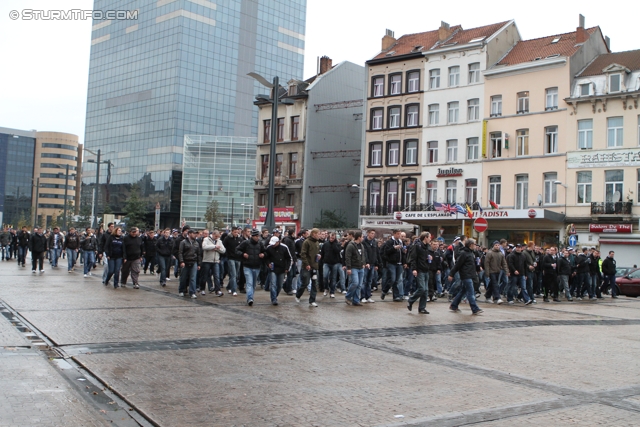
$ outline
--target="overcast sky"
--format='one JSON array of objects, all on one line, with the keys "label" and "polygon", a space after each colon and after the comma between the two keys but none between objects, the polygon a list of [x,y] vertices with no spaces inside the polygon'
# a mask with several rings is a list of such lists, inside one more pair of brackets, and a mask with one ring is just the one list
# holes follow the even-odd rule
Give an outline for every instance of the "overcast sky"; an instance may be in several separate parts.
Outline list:
[{"label": "overcast sky", "polygon": [[[640,6],[631,1],[624,7],[607,6],[600,1],[569,2],[565,1],[539,1],[528,3],[509,1],[473,1],[461,0],[454,2],[407,0],[307,0],[306,50],[304,79],[315,74],[317,56],[328,55],[336,63],[347,60],[361,65],[380,51],[381,39],[387,28],[395,31],[396,36],[436,29],[442,20],[452,25],[460,24],[464,28],[471,28],[511,19],[515,19],[522,37],[528,39],[574,31],[578,23],[578,13],[585,15],[587,27],[599,25],[605,35],[610,36],[612,51],[640,49],[640,40],[636,35]],[[88,0],[0,0],[0,127],[57,131],[77,134],[83,143],[90,47],[91,21],[33,21],[13,20],[8,16],[12,10],[33,9],[91,9],[93,2]]]}]

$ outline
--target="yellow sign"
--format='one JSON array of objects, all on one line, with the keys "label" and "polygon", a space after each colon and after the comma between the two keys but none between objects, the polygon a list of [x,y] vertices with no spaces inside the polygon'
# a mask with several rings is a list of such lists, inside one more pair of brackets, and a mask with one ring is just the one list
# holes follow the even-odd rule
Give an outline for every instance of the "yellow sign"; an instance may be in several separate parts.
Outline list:
[{"label": "yellow sign", "polygon": [[469,220],[465,220],[464,232],[463,234],[468,237],[471,237],[472,235],[472,222],[474,221]]},{"label": "yellow sign", "polygon": [[486,159],[487,141],[487,120],[483,120],[482,133],[482,157]]}]

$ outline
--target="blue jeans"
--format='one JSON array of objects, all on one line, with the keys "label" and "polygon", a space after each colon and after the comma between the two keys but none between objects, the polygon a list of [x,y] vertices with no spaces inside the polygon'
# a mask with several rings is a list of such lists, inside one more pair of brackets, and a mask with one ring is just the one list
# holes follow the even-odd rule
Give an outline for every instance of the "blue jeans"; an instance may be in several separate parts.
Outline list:
[{"label": "blue jeans", "polygon": [[166,256],[158,255],[158,264],[160,268],[159,280],[160,284],[164,284],[166,283],[166,279],[168,275],[168,269],[170,268],[171,264],[171,258],[170,256]]},{"label": "blue jeans", "polygon": [[227,267],[229,275],[228,288],[232,292],[237,292],[237,277],[240,267],[240,261],[234,260],[229,258],[227,262]]},{"label": "blue jeans", "polygon": [[253,300],[255,287],[259,280],[260,268],[253,268],[243,267],[246,283],[245,288],[246,286],[247,302],[248,302]]},{"label": "blue jeans", "polygon": [[74,269],[76,258],[76,250],[72,249],[66,249],[66,255],[68,263],[68,271],[71,271],[73,267]]},{"label": "blue jeans", "polygon": [[514,297],[518,294],[518,289],[521,290],[525,304],[530,300],[526,287],[526,276],[522,275],[510,275],[510,282],[509,291],[507,294],[508,301],[512,301]]},{"label": "blue jeans", "polygon": [[618,292],[618,287],[617,287],[615,278],[616,278],[615,274],[613,275],[605,275],[605,284],[609,283],[608,284],[610,288],[611,296],[617,296]]},{"label": "blue jeans", "polygon": [[[93,251],[84,251],[83,253],[84,269],[84,275],[89,274],[95,262],[95,252]],[[71,255],[75,258],[75,252]],[[69,256],[69,254],[66,255]]]},{"label": "blue jeans", "polygon": [[476,302],[475,297],[475,292],[472,279],[462,279],[461,282],[462,289],[458,293],[453,299],[451,303],[451,309],[457,309],[465,293],[471,309],[474,314],[475,313],[480,310]]},{"label": "blue jeans", "polygon": [[374,275],[375,271],[375,267],[364,268],[364,279],[362,285],[362,300],[369,299],[372,297],[371,285]]},{"label": "blue jeans", "polygon": [[[412,305],[415,301],[419,300],[419,311],[426,310],[426,307],[428,294],[429,272],[419,271],[416,279],[417,286],[416,290],[410,298],[408,302]],[[411,272],[412,277],[414,272]]]},{"label": "blue jeans", "polygon": [[58,259],[61,253],[61,249],[59,248],[54,248],[50,249],[51,262],[53,267],[57,267],[58,265]]},{"label": "blue jeans", "polygon": [[219,263],[203,262],[201,265],[201,278],[200,289],[204,291],[207,286],[210,292],[214,292],[213,291],[217,292],[221,291],[220,280],[220,268],[221,264]]},{"label": "blue jeans", "polygon": [[339,278],[339,271],[342,267],[340,263],[333,264],[323,264],[323,274],[324,286],[325,290],[329,290],[331,294],[335,294],[336,288],[336,284]]},{"label": "blue jeans", "polygon": [[383,292],[386,293],[392,288],[393,298],[394,300],[402,298],[404,295],[403,282],[402,277],[404,269],[403,265],[399,264],[388,264],[387,268],[388,270],[387,280],[383,287]]},{"label": "blue jeans", "polygon": [[509,285],[509,280],[505,270],[501,270],[500,272],[499,281],[499,290],[501,295],[505,295],[507,289]]},{"label": "blue jeans", "polygon": [[349,283],[349,287],[345,298],[354,302],[355,303],[359,303],[362,284],[364,277],[364,269],[362,268],[358,269],[352,268]]},{"label": "blue jeans", "polygon": [[2,253],[2,260],[9,259],[10,259],[10,245],[2,245],[1,244],[0,249]]},{"label": "blue jeans", "polygon": [[185,265],[181,270],[180,277],[179,292],[182,293],[186,292],[188,285],[188,290],[190,295],[196,294],[197,290],[197,280],[198,266],[196,262],[192,266]]},{"label": "blue jeans", "polygon": [[277,302],[277,298],[282,288],[284,281],[284,273],[276,273],[273,271],[269,271],[270,283],[270,292],[271,302]]},{"label": "blue jeans", "polygon": [[18,263],[21,264],[25,264],[26,254],[28,250],[28,247],[18,246]]},{"label": "blue jeans", "polygon": [[296,293],[296,298],[301,298],[304,292],[307,288],[307,286],[310,286],[310,291],[309,303],[313,303],[316,299],[317,287],[317,279],[312,279],[313,274],[313,270],[308,270],[305,268],[301,270],[299,281],[299,286]]},{"label": "blue jeans", "polygon": [[118,287],[119,285],[120,271],[122,266],[123,258],[112,258],[108,260],[108,265],[109,267],[107,276],[105,280],[105,285],[109,282],[112,276],[114,277],[114,287]]},{"label": "blue jeans", "polygon": [[489,289],[484,296],[487,298],[492,297],[493,301],[496,301],[500,299],[500,292],[499,281],[500,273],[489,273],[490,281]]}]

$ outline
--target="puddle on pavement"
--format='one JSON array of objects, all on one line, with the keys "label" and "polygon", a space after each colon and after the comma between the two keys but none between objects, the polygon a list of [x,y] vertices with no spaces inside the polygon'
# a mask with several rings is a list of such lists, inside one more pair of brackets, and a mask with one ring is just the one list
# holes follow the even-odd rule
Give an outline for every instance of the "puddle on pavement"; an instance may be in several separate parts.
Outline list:
[{"label": "puddle on pavement", "polygon": [[53,359],[53,361],[59,368],[64,370],[69,369],[74,369],[74,367],[66,361],[63,359]]}]

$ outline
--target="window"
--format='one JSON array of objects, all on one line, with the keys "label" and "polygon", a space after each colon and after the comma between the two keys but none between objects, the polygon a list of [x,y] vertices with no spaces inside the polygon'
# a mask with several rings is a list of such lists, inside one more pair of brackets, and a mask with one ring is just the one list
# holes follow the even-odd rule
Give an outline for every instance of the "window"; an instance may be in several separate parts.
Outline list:
[{"label": "window", "polygon": [[426,181],[426,203],[429,204],[433,205],[434,202],[437,202],[437,181]]},{"label": "window", "polygon": [[640,169],[638,169],[637,172],[637,188],[638,192],[636,193],[638,196],[638,203],[640,203]]},{"label": "window", "polygon": [[77,157],[63,154],[53,153],[42,153],[40,158],[49,158],[64,159],[68,160],[77,161]]},{"label": "window", "polygon": [[640,114],[638,117],[638,144],[640,147]]},{"label": "window", "polygon": [[447,162],[449,163],[453,162],[457,162],[457,157],[458,145],[457,140],[449,140],[446,142],[447,146]]},{"label": "window", "polygon": [[297,176],[297,167],[298,153],[289,153],[289,178],[294,180]]},{"label": "window", "polygon": [[414,127],[419,125],[419,105],[408,105],[406,108],[406,114],[405,123],[406,127]]},{"label": "window", "polygon": [[402,86],[401,85],[402,81],[402,77],[401,74],[394,74],[389,77],[390,82],[389,83],[389,94],[392,95],[396,95],[401,94],[402,90]]},{"label": "window", "polygon": [[501,158],[502,142],[502,132],[495,132],[490,134],[490,154],[491,158]]},{"label": "window", "polygon": [[291,118],[291,141],[295,141],[299,139],[299,124],[300,116],[294,116],[292,117]]},{"label": "window", "polygon": [[467,161],[478,160],[479,158],[479,138],[476,137],[472,137],[467,139]]},{"label": "window", "polygon": [[607,148],[620,147],[623,145],[623,117],[611,117],[607,119]]},{"label": "window", "polygon": [[500,199],[501,199],[501,176],[489,176],[489,200],[494,202],[499,205],[501,203]]},{"label": "window", "polygon": [[516,194],[515,209],[526,209],[528,206],[528,175],[516,175]]},{"label": "window", "polygon": [[446,203],[449,204],[455,204],[457,199],[457,180],[446,180],[445,182],[446,198]]},{"label": "window", "polygon": [[411,93],[414,92],[418,92],[420,89],[420,75],[419,71],[413,71],[407,73],[407,92]]},{"label": "window", "polygon": [[517,130],[516,156],[528,156],[528,144],[529,134],[528,129]]},{"label": "window", "polygon": [[389,212],[397,210],[398,200],[398,181],[394,180],[390,180],[386,182],[386,203],[387,211]]},{"label": "window", "polygon": [[377,143],[372,143],[370,146],[370,166],[373,167],[377,167],[382,166],[382,143],[380,142],[375,142]]},{"label": "window", "polygon": [[400,126],[400,120],[401,108],[399,107],[391,107],[389,108],[388,119],[388,128],[390,129],[399,128]]},{"label": "window", "polygon": [[524,92],[518,92],[517,95],[517,114],[529,113],[529,93],[530,92],[526,91]]},{"label": "window", "polygon": [[398,166],[399,162],[399,157],[400,143],[398,142],[388,142],[387,145],[387,165],[390,166]]},{"label": "window", "polygon": [[293,193],[288,193],[287,196],[287,206],[295,206],[295,194]]},{"label": "window", "polygon": [[623,192],[624,178],[624,174],[623,170],[613,170],[609,171],[605,171],[605,202],[616,202],[620,201]]},{"label": "window", "polygon": [[448,104],[448,123],[458,123],[459,115],[459,103],[457,102],[451,102],[449,103]]},{"label": "window", "polygon": [[372,180],[369,183],[369,195],[368,199],[370,207],[374,207],[380,206],[380,201],[381,185],[380,181]]},{"label": "window", "polygon": [[585,171],[583,172],[577,172],[577,203],[582,204],[591,203],[592,199],[592,171]]},{"label": "window", "polygon": [[545,110],[554,110],[558,108],[558,89],[557,87],[555,88],[550,88],[546,89],[546,105]]},{"label": "window", "polygon": [[439,123],[439,104],[432,104],[428,106],[429,110],[428,115],[429,121],[429,125],[431,126],[438,125]]},{"label": "window", "polygon": [[429,88],[432,89],[436,89],[440,87],[440,69],[432,69],[434,70],[430,70],[429,74],[430,78],[429,79]]},{"label": "window", "polygon": [[589,83],[585,83],[587,84],[580,84],[580,96],[589,96],[590,94],[590,90],[591,84]]},{"label": "window", "polygon": [[371,125],[371,130],[380,130],[382,129],[383,117],[383,110],[381,109],[372,109],[371,114],[372,118]]},{"label": "window", "polygon": [[77,147],[72,146],[70,145],[54,143],[42,143],[42,148],[55,148],[68,150],[72,151],[77,152]]},{"label": "window", "polygon": [[262,161],[261,174],[261,178],[264,179],[268,177],[269,171],[268,172],[269,164],[269,155],[262,155],[261,157]]},{"label": "window", "polygon": [[466,179],[465,182],[465,201],[470,205],[477,201],[477,179]]},{"label": "window", "polygon": [[545,128],[545,154],[550,154],[558,152],[558,126],[550,126]]},{"label": "window", "polygon": [[271,131],[271,120],[264,120],[263,124],[264,134],[264,143],[270,143]]},{"label": "window", "polygon": [[267,204],[267,194],[259,194],[258,201],[258,205],[261,206],[266,206]]},{"label": "window", "polygon": [[409,207],[414,205],[416,201],[416,195],[417,181],[414,179],[408,179],[403,182],[404,190],[403,188],[404,198],[403,197],[404,208]]},{"label": "window", "polygon": [[278,118],[277,123],[277,142],[281,142],[284,141],[284,129],[285,119],[283,118]]},{"label": "window", "polygon": [[611,74],[613,75],[609,75],[609,92],[620,92],[621,90],[621,74]]},{"label": "window", "polygon": [[593,123],[591,119],[587,119],[583,120],[578,120],[578,149],[592,149],[593,129]]},{"label": "window", "polygon": [[479,104],[479,99],[471,99],[469,100],[468,101],[468,121],[476,121],[480,119]]},{"label": "window", "polygon": [[428,153],[428,163],[430,163],[434,164],[438,162],[438,141],[431,141],[427,143]]},{"label": "window", "polygon": [[417,153],[418,149],[418,141],[414,140],[405,142],[404,157],[404,165],[417,165],[418,163]]},{"label": "window", "polygon": [[449,67],[449,87],[454,87],[459,86],[460,72],[460,67],[458,66],[452,66],[454,67]]},{"label": "window", "polygon": [[283,155],[282,153],[278,153],[280,154],[276,154],[275,171],[275,176],[280,176],[282,175],[282,171]]},{"label": "window", "polygon": [[501,116],[502,114],[502,97],[501,95],[491,96],[491,117]]},{"label": "window", "polygon": [[380,97],[384,96],[384,77],[380,76],[376,76],[378,77],[373,77],[372,82],[372,96],[375,97]]},{"label": "window", "polygon": [[480,79],[480,63],[471,63],[473,64],[469,64],[469,70],[468,83],[470,84],[474,83],[478,83]]},{"label": "window", "polygon": [[555,181],[557,181],[557,173],[544,173],[544,204],[557,204],[557,184],[554,184]]}]

